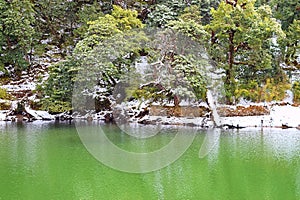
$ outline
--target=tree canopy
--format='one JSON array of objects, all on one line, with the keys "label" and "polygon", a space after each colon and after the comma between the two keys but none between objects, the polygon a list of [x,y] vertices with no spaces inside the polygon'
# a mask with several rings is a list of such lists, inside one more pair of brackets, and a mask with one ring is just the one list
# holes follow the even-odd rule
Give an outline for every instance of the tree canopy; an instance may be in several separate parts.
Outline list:
[{"label": "tree canopy", "polygon": [[225,94],[227,103],[233,103],[238,83],[247,83],[251,80],[257,80],[259,84],[263,82],[267,76],[268,70],[277,66],[272,66],[273,61],[271,47],[276,48],[276,43],[271,39],[278,38],[284,38],[285,35],[276,19],[272,17],[272,12],[270,7],[265,5],[255,8],[253,0],[248,0],[236,1],[226,1],[221,2],[217,10],[212,9],[212,18],[211,23],[206,26],[206,29],[211,32],[210,54],[219,67],[225,70],[224,84],[225,86]]},{"label": "tree canopy", "polygon": [[[53,48],[59,49],[59,62],[52,64],[49,68],[49,78],[40,88],[43,98],[43,104],[45,108],[55,107],[52,111],[71,110],[71,97],[74,84],[78,79],[78,72],[87,69],[91,76],[96,70],[98,82],[111,96],[113,87],[121,80],[123,75],[135,73],[135,65],[142,57],[146,57],[149,71],[153,70],[156,62],[160,61],[169,70],[179,72],[178,79],[188,81],[194,90],[199,101],[204,100],[208,84],[207,73],[213,66],[218,68],[218,75],[223,77],[223,86],[221,97],[222,102],[232,104],[243,98],[253,101],[263,101],[282,100],[285,95],[285,90],[290,89],[297,93],[297,83],[291,82],[286,75],[292,71],[299,70],[299,39],[300,32],[299,13],[300,7],[299,3],[292,0],[279,1],[275,0],[205,0],[147,1],[143,0],[135,1],[128,0],[108,1],[89,0],[77,1],[52,0],[24,1],[16,0],[8,1],[0,0],[0,71],[5,73],[6,78],[18,75],[23,70],[34,67],[40,58],[50,56],[46,52]],[[182,52],[167,49],[172,42],[164,43],[167,35],[171,32],[179,38],[183,36],[189,38],[188,45],[182,43]],[[137,94],[142,98],[163,94],[154,87],[153,95],[140,94],[147,89],[140,88]],[[157,29],[153,37],[149,35],[149,30]],[[7,67],[12,67],[15,71],[7,71]],[[150,46],[155,43],[159,45]]]}]

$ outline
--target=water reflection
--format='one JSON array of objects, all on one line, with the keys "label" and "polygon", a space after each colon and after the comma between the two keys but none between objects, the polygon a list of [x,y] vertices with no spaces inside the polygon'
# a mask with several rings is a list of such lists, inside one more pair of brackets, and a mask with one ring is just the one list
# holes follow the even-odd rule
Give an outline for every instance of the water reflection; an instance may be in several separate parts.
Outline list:
[{"label": "water reflection", "polygon": [[296,191],[297,194],[296,195],[299,199],[300,197],[300,167],[299,167],[295,177]]},{"label": "water reflection", "polygon": [[205,133],[205,137],[203,142],[199,151],[199,157],[200,159],[205,157],[207,156],[210,163],[211,163],[215,162],[218,156],[219,145],[220,139],[221,130],[219,129],[211,129],[213,130],[209,130]]},{"label": "water reflection", "polygon": [[[123,173],[105,166],[92,157],[86,150],[81,142],[74,126],[67,124],[41,123],[25,123],[21,125],[0,122],[0,157],[1,161],[0,170],[1,181],[0,186],[0,199],[121,199],[242,199],[246,198],[251,199],[300,199],[300,135],[298,130],[264,129],[242,129],[238,131],[224,131],[206,132],[199,129],[193,143],[180,158],[173,163],[157,171],[144,174],[137,174]],[[134,140],[141,142],[139,146],[130,140],[131,136],[118,131],[113,125],[105,126],[109,131],[108,135],[112,142],[134,151],[137,146],[144,151],[156,149],[154,147],[169,143],[174,137],[170,128],[154,137]],[[200,147],[208,153],[199,160]],[[156,160],[152,162],[161,162]]]},{"label": "water reflection", "polygon": [[253,151],[257,151],[256,147],[258,146],[262,148],[260,152],[268,152],[269,156],[271,155],[278,159],[284,159],[288,161],[295,158],[295,156],[299,156],[300,152],[300,139],[299,134],[297,130],[288,130],[290,131],[280,129],[268,128],[267,129],[263,129],[259,132],[254,129],[252,130],[244,130],[240,131],[240,137],[242,137],[243,146],[245,146],[246,151],[250,149]]},{"label": "water reflection", "polygon": [[155,175],[154,184],[154,188],[156,192],[157,196],[158,194],[158,199],[162,199],[161,200],[165,199],[164,194],[164,188],[162,178],[161,171],[157,171],[153,173],[155,174],[154,177]]}]

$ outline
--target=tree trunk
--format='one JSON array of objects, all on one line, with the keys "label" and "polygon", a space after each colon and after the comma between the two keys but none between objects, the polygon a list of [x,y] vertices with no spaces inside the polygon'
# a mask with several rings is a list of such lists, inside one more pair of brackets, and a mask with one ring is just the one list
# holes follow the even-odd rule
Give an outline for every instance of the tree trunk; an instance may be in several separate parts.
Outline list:
[{"label": "tree trunk", "polygon": [[235,89],[234,76],[233,68],[234,62],[234,41],[233,43],[235,31],[234,30],[230,30],[229,33],[229,42],[228,61],[228,67],[225,71],[226,75],[226,78],[225,83],[227,91],[226,92],[226,100],[228,104],[233,104],[234,102],[233,103]]},{"label": "tree trunk", "polygon": [[181,115],[180,109],[181,110],[179,105],[180,101],[179,97],[176,95],[174,95],[174,110],[173,115],[176,117],[180,117]]}]

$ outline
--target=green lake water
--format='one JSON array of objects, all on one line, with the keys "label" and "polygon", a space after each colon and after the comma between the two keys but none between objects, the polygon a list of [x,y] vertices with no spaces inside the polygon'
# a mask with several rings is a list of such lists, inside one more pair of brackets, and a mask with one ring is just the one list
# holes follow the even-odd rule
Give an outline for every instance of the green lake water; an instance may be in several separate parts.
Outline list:
[{"label": "green lake water", "polygon": [[[192,144],[180,158],[168,166],[157,171],[139,174],[121,172],[104,165],[92,156],[83,145],[76,131],[74,124],[56,124],[52,122],[43,123],[39,122],[20,124],[0,122],[0,199],[6,200],[11,199],[60,199],[64,200],[71,199],[126,199],[130,200],[147,199],[168,199],[173,200],[180,199],[235,200],[249,199],[284,200],[300,199],[300,131],[295,129],[284,130],[278,129],[243,129],[239,131],[222,131],[213,148],[208,155],[200,159],[198,154],[207,132],[199,129]],[[136,139],[122,132],[116,127],[112,125],[101,125],[107,136],[114,144],[124,149],[144,152],[156,150],[170,142],[174,136],[172,132],[172,127],[161,132],[154,137],[142,139]]]}]

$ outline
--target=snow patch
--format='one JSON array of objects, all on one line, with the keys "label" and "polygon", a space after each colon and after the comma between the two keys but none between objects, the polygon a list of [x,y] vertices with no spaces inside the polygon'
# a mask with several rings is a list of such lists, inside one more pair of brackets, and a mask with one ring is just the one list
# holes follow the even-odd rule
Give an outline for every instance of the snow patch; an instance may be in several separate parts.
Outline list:
[{"label": "snow patch", "polygon": [[280,127],[283,125],[287,125],[293,127],[297,127],[300,123],[300,107],[296,107],[289,105],[285,106],[273,106],[271,109],[270,115],[256,116],[233,117],[221,117],[221,120],[223,124],[227,124],[237,126],[238,124],[241,128],[243,126],[246,127]]}]

